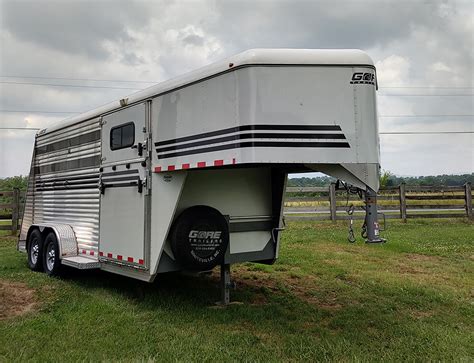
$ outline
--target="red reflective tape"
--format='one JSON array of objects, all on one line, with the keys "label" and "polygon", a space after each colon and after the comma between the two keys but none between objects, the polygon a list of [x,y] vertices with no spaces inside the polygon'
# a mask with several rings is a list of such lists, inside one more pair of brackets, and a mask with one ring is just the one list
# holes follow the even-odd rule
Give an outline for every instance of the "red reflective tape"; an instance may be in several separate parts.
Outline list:
[{"label": "red reflective tape", "polygon": [[214,162],[214,166],[222,166],[224,163],[224,161],[222,160],[215,160]]},{"label": "red reflective tape", "polygon": [[158,166],[154,168],[154,172],[157,173],[161,172],[162,169],[161,166]]},{"label": "red reflective tape", "polygon": [[86,254],[88,252],[86,250],[82,250],[82,254]]},{"label": "red reflective tape", "polygon": [[117,259],[120,260],[122,260],[123,257],[121,255],[117,255]]},{"label": "red reflective tape", "polygon": [[183,164],[182,165],[182,169],[189,169],[190,168],[190,164],[189,163],[185,163]]},{"label": "red reflective tape", "polygon": [[232,160],[232,164],[236,164],[236,160],[234,157]]},{"label": "red reflective tape", "polygon": [[206,162],[198,162],[197,165],[197,167],[206,167]]},{"label": "red reflective tape", "polygon": [[133,257],[128,257],[127,260],[128,262],[132,262],[133,264],[134,260]]},{"label": "red reflective tape", "polygon": [[173,165],[169,165],[167,169],[169,171],[174,171],[175,170],[175,166]]},{"label": "red reflective tape", "polygon": [[89,254],[90,255],[94,255],[94,251],[90,251]]},{"label": "red reflective tape", "polygon": [[99,254],[99,256],[103,256],[104,255],[103,252],[100,251]]},{"label": "red reflective tape", "polygon": [[111,253],[107,253],[107,257],[109,258],[113,258],[113,254]]},{"label": "red reflective tape", "polygon": [[143,259],[139,259],[139,264],[142,265],[144,264],[144,260]]}]

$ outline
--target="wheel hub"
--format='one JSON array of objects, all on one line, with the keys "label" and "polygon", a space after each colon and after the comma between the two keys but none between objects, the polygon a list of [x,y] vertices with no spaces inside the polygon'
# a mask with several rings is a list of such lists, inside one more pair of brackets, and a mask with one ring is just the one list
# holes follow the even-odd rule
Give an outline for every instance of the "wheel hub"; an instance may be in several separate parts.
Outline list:
[{"label": "wheel hub", "polygon": [[51,270],[54,268],[55,260],[55,252],[53,244],[49,244],[47,250],[46,257],[47,257],[46,261],[48,269]]},{"label": "wheel hub", "polygon": [[30,255],[31,261],[34,264],[36,264],[38,260],[39,248],[39,246],[36,240],[35,242],[34,240]]}]

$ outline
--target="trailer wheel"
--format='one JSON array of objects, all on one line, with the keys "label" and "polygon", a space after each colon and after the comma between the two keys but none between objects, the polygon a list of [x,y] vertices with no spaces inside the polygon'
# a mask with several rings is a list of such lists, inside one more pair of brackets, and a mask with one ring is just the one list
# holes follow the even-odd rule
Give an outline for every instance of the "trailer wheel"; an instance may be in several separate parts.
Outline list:
[{"label": "trailer wheel", "polygon": [[55,233],[51,232],[46,236],[44,244],[44,254],[43,263],[44,271],[49,275],[54,276],[59,274],[61,266],[59,255],[60,255],[59,248]]},{"label": "trailer wheel", "polygon": [[38,229],[34,229],[30,234],[28,240],[28,265],[31,270],[36,271],[41,271],[43,268],[43,239],[41,233]]},{"label": "trailer wheel", "polygon": [[222,263],[226,252],[229,241],[229,230],[227,221],[223,215],[216,209],[206,206],[193,206],[182,212],[175,221],[170,232],[170,240],[173,253],[178,262],[182,264],[184,268],[195,270],[209,270],[217,265]]}]

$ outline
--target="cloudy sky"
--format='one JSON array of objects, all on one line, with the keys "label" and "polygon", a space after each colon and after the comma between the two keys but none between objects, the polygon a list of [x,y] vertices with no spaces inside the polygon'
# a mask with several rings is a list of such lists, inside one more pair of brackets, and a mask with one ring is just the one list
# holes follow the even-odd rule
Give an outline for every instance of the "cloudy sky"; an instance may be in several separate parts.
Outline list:
[{"label": "cloudy sky", "polygon": [[[407,135],[381,134],[382,167],[398,175],[424,175],[474,172],[474,112],[473,97],[474,1],[367,0],[293,1],[44,1],[0,0],[0,128],[24,127],[43,128],[74,114],[40,113],[34,111],[65,112],[85,111],[120,98],[132,92],[250,48],[359,48],[369,53],[376,63],[379,83],[378,100],[381,132],[416,131],[468,131],[472,133]],[[35,131],[0,129],[0,177],[28,173]]]}]

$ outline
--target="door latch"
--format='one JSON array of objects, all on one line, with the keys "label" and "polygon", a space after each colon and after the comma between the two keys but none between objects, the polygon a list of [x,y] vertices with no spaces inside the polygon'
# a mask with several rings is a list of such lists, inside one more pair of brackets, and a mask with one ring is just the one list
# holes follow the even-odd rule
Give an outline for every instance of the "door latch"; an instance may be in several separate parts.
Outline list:
[{"label": "door latch", "polygon": [[137,149],[138,156],[140,156],[140,158],[143,154],[143,144],[140,142],[136,144],[131,147],[133,149]]}]

